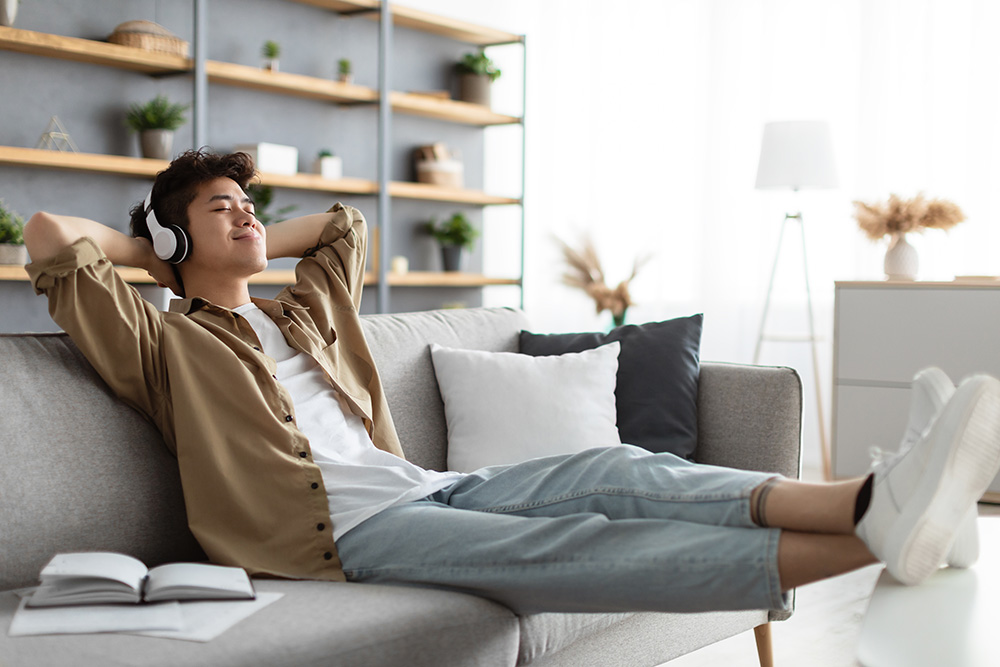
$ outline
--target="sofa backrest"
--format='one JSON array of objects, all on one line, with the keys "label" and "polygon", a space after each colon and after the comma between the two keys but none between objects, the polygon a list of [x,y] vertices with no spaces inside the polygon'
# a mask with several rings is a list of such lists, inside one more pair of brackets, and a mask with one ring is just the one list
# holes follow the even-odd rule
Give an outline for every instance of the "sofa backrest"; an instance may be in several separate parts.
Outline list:
[{"label": "sofa backrest", "polygon": [[[0,334],[0,590],[35,584],[41,568],[53,554],[63,551],[108,550],[129,553],[151,565],[174,560],[197,560],[205,557],[187,528],[177,466],[155,428],[136,412],[116,399],[66,334]],[[446,425],[428,346],[433,341],[445,346],[496,351],[516,351],[519,330],[527,325],[522,312],[510,309],[471,309],[365,317],[364,325],[387,395],[391,412],[408,458],[422,466],[443,469],[446,459]]]}]

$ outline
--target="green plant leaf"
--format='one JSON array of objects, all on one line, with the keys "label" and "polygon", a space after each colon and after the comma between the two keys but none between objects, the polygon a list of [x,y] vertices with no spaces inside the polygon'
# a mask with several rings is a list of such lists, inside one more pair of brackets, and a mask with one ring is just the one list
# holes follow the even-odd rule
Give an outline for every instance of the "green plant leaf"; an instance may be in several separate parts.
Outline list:
[{"label": "green plant leaf", "polygon": [[157,95],[154,99],[144,104],[135,103],[129,106],[126,116],[126,125],[135,132],[156,129],[177,130],[186,120],[183,114],[191,105],[172,104],[165,95]]}]

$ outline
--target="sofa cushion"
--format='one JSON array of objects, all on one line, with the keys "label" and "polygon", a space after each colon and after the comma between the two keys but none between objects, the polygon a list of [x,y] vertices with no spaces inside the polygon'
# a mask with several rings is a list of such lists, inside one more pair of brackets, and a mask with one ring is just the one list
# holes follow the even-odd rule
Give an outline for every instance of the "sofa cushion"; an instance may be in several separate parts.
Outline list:
[{"label": "sofa cushion", "polygon": [[363,317],[363,328],[384,387],[391,414],[407,459],[428,469],[445,470],[447,437],[444,409],[435,377],[428,345],[433,342],[448,347],[494,351],[517,352],[518,332],[528,324],[523,312],[507,308],[479,308],[464,310],[433,311],[395,315],[376,315]]},{"label": "sofa cushion", "polygon": [[4,366],[4,380],[0,385],[0,450],[3,454],[0,476],[0,590],[35,584],[42,566],[58,551],[115,550],[130,554],[152,565],[174,560],[201,560],[205,557],[187,527],[176,460],[170,455],[156,429],[137,412],[117,400],[66,334],[0,336],[0,353]]},{"label": "sofa cushion", "polygon": [[[397,586],[255,579],[255,587],[261,592],[281,592],[285,596],[206,643],[118,634],[47,636],[11,638],[0,632],[0,651],[4,667],[39,667],[65,665],[84,667],[120,664],[154,667],[262,667],[407,665],[417,667],[453,667],[514,665],[518,650],[518,620],[507,608],[475,596],[435,590]],[[0,594],[0,628],[8,627],[18,600],[12,593]]]},{"label": "sofa cushion", "polygon": [[436,344],[430,346],[435,373],[444,403],[448,430],[448,468],[460,472],[471,472],[487,466],[511,464],[542,456],[580,452],[589,447],[621,445],[616,425],[615,386],[620,343],[614,342],[594,349],[554,356],[533,357],[522,354],[446,348]]},{"label": "sofa cushion", "polygon": [[618,429],[622,442],[640,446],[655,452],[670,452],[691,460],[697,446],[697,406],[700,346],[703,319],[701,313],[693,316],[639,325],[628,325],[616,328],[609,333],[539,334],[523,331],[519,338],[520,352],[536,356],[577,352],[619,340],[622,345],[617,382]]}]

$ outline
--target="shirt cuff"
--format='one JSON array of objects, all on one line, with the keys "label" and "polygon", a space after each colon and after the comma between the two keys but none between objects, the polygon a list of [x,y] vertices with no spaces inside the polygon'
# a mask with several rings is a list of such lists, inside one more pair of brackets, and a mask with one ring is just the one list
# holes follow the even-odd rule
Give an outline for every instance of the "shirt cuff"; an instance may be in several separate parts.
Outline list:
[{"label": "shirt cuff", "polygon": [[84,237],[77,240],[50,258],[28,264],[25,268],[36,294],[41,294],[55,285],[57,278],[61,278],[71,274],[83,267],[95,264],[102,260],[106,260],[105,254],[93,239],[89,237]]},{"label": "shirt cuff", "polygon": [[345,206],[339,202],[331,207],[327,212],[332,214],[330,220],[323,229],[320,235],[318,247],[323,247],[330,246],[347,236],[354,225],[356,215],[360,215],[354,208]]}]

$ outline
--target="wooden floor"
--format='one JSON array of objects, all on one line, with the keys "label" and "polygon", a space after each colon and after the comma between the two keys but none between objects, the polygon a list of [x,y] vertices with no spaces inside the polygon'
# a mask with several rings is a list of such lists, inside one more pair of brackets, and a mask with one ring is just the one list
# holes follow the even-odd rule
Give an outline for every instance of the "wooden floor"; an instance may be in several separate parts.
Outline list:
[{"label": "wooden floor", "polygon": [[[794,615],[787,621],[772,624],[774,667],[861,667],[855,656],[862,620],[871,594],[882,569],[880,564],[822,582],[798,588]],[[667,663],[667,667],[759,667],[753,631],[749,631]],[[1000,506],[980,504],[980,515],[1000,515]],[[808,470],[805,478],[811,478]]]}]

